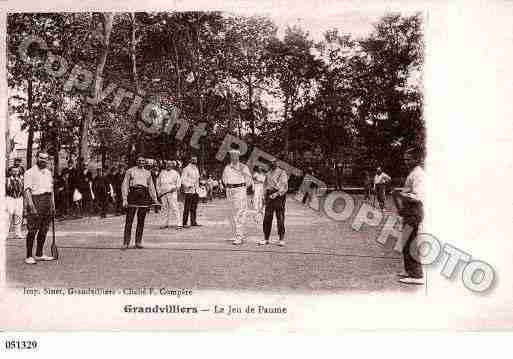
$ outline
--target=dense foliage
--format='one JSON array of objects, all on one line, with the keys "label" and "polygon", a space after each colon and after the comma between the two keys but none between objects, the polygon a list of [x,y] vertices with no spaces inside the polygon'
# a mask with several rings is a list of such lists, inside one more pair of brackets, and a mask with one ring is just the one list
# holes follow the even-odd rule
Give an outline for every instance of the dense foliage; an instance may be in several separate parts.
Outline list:
[{"label": "dense foliage", "polygon": [[[306,31],[297,26],[286,29],[283,37],[277,36],[277,27],[270,19],[263,17],[243,17],[217,12],[183,12],[179,13],[79,13],[9,14],[8,19],[8,78],[10,111],[19,115],[29,134],[29,144],[35,141],[55,155],[63,147],[72,156],[88,157],[92,153],[102,153],[106,162],[124,160],[133,146],[147,156],[159,159],[189,156],[193,150],[188,146],[190,135],[180,142],[175,139],[175,133],[147,136],[136,128],[137,115],[129,116],[126,109],[115,109],[106,101],[96,105],[84,101],[87,96],[97,96],[101,88],[113,83],[166,107],[175,106],[182,117],[192,124],[207,123],[207,136],[202,138],[200,149],[195,151],[205,169],[215,167],[215,153],[227,133],[234,134],[270,153],[282,156],[300,166],[325,167],[340,162],[351,165],[353,175],[359,176],[362,170],[381,164],[393,175],[402,176],[402,154],[412,143],[425,143],[425,128],[422,116],[422,71],[423,49],[420,14],[407,17],[390,13],[375,24],[373,32],[365,38],[355,38],[339,29],[328,31],[321,42],[315,42]],[[36,35],[45,39],[51,52],[63,56],[71,65],[78,64],[94,73],[93,85],[87,94],[63,91],[63,80],[48,76],[40,63],[30,67],[19,58],[17,48],[27,35]]]}]

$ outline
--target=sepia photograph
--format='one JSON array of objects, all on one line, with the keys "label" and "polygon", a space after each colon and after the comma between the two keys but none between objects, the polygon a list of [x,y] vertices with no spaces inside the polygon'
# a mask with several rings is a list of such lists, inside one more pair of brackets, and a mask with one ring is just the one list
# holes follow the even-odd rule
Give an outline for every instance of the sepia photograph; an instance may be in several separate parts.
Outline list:
[{"label": "sepia photograph", "polygon": [[[287,23],[269,16],[245,16],[226,12],[191,12],[77,13],[9,13],[7,17],[8,134],[6,196],[11,229],[7,242],[6,281],[11,287],[131,288],[169,286],[196,289],[235,289],[273,291],[332,291],[421,290],[424,280],[421,266],[408,251],[422,222],[425,128],[422,114],[423,14],[385,13],[376,18],[353,17],[354,29],[343,22],[325,31],[319,24],[296,19]],[[413,228],[405,238],[405,256],[375,240],[378,229],[361,227],[369,215],[402,217]]]},{"label": "sepia photograph", "polygon": [[[478,89],[479,72],[468,69],[480,61],[476,56],[461,54],[448,40],[466,38],[459,6],[434,10],[424,4],[391,6],[377,1],[372,5],[304,5],[291,1],[280,4],[179,8],[122,8],[99,10],[32,7],[4,8],[4,124],[5,173],[2,197],[2,293],[6,305],[15,307],[0,322],[6,330],[231,330],[280,331],[424,329],[512,329],[509,295],[494,296],[504,283],[503,251],[509,245],[484,247],[484,238],[504,239],[505,228],[489,226],[489,218],[506,219],[507,196],[496,195],[504,178],[493,172],[494,166],[511,169],[510,156],[493,157],[492,151],[508,152],[512,142],[506,131],[471,106],[484,106],[489,97],[501,101],[494,90],[503,71],[491,66],[490,87],[480,88],[481,104],[458,94],[456,86]],[[474,131],[472,116],[460,121],[456,107],[480,118],[480,126],[496,126],[493,132]],[[506,24],[511,12],[482,12],[488,23]],[[476,137],[486,141],[477,155],[467,152]],[[485,184],[480,175],[498,176]],[[474,41],[484,43],[488,36],[485,32]],[[44,311],[49,302],[59,310]],[[475,313],[476,304],[488,309]]]}]

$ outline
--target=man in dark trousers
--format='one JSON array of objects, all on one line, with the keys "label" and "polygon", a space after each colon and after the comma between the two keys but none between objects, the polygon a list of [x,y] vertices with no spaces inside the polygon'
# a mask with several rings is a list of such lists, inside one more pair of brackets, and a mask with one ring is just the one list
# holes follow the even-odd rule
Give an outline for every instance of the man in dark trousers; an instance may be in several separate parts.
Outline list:
[{"label": "man in dark trousers", "polygon": [[135,248],[142,249],[142,239],[144,228],[146,215],[152,205],[158,204],[157,199],[156,192],[150,172],[144,168],[145,160],[142,156],[137,158],[137,166],[131,167],[126,173],[122,185],[123,207],[127,207],[127,212],[124,233],[124,237],[122,249],[128,249],[131,241],[131,233],[132,225],[137,212],[137,224],[135,238]]},{"label": "man in dark trousers", "polygon": [[[47,153],[40,152],[37,157],[36,165],[26,171],[24,178],[24,189],[27,224],[28,232],[26,240],[26,256],[25,263],[31,265],[35,264],[39,261],[51,261],[56,259],[50,256],[43,255],[43,251],[44,245],[51,220],[55,213],[55,205],[53,191],[53,177],[51,171],[47,168],[49,157]],[[32,254],[34,241],[37,237],[37,244],[35,258]]]},{"label": "man in dark trousers", "polygon": [[63,193],[65,203],[66,215],[70,215],[72,211],[71,211],[73,204],[73,193],[76,187],[77,183],[76,178],[78,174],[74,164],[73,160],[68,160],[67,167],[62,170],[62,178],[64,189],[64,195]]},{"label": "man in dark trousers", "polygon": [[[157,180],[159,176],[160,172],[160,167],[158,163],[154,163],[150,170],[151,172],[153,183],[156,189]],[[159,213],[160,209],[160,206],[155,206],[154,211],[156,212],[154,213]],[[159,202],[160,204],[160,201]]]},{"label": "man in dark trousers", "polygon": [[186,229],[189,216],[190,216],[191,226],[199,226],[196,220],[196,213],[199,200],[198,190],[199,188],[199,181],[200,177],[199,170],[197,166],[197,157],[192,157],[190,162],[183,170],[181,178],[182,180],[182,186],[184,194],[184,206],[182,226]]},{"label": "man in dark trousers", "polygon": [[100,212],[100,218],[106,218],[107,208],[108,204],[108,200],[109,186],[106,178],[103,173],[103,168],[97,168],[97,174],[93,181],[93,191],[95,198],[95,203],[96,207]]},{"label": "man in dark trousers", "polygon": [[413,284],[420,285],[424,284],[422,265],[416,256],[419,250],[416,245],[416,241],[424,216],[424,210],[423,205],[425,198],[424,179],[425,173],[422,167],[424,156],[424,152],[422,147],[418,145],[409,149],[404,156],[405,163],[410,171],[402,190],[393,192],[393,198],[400,215],[403,219],[404,228],[402,232],[405,237],[403,252],[405,274],[399,274],[399,281],[404,284]]},{"label": "man in dark trousers", "polygon": [[335,168],[336,186],[336,190],[340,191],[342,190],[343,180],[343,167],[342,163],[338,162]]},{"label": "man in dark trousers", "polygon": [[114,180],[113,181],[113,186],[115,195],[116,205],[116,214],[120,215],[125,213],[125,209],[123,207],[122,184],[124,179],[125,173],[125,167],[123,164],[119,164],[117,172],[113,175]]},{"label": "man in dark trousers", "polygon": [[272,227],[273,216],[276,215],[279,239],[277,244],[280,246],[285,246],[285,210],[286,194],[288,190],[288,176],[284,169],[279,167],[277,159],[274,159],[271,164],[271,170],[267,175],[264,183],[265,199],[265,211],[263,225],[264,239],[257,244],[264,245],[268,244]]},{"label": "man in dark trousers", "polygon": [[92,175],[88,168],[88,162],[83,160],[82,158],[79,158],[76,170],[75,182],[75,186],[78,190],[82,196],[82,215],[90,216],[92,214],[93,210],[92,185]]},{"label": "man in dark trousers", "polygon": [[116,210],[116,196],[114,184],[115,182],[115,175],[117,171],[116,167],[114,166],[110,168],[110,169],[107,174],[107,170],[104,171],[107,183],[108,194],[107,198],[109,203],[113,205],[114,210]]}]

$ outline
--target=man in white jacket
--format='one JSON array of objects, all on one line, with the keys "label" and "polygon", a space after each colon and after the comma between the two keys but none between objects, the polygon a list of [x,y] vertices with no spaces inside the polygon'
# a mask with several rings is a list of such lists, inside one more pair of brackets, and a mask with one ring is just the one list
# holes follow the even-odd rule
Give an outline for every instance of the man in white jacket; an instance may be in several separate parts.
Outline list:
[{"label": "man in white jacket", "polygon": [[184,228],[180,224],[180,219],[178,203],[178,191],[181,185],[181,180],[180,175],[176,170],[176,161],[166,161],[166,168],[161,171],[157,180],[157,191],[164,207],[165,223],[160,227],[163,229],[171,227],[171,224],[174,218],[176,225],[176,229]]},{"label": "man in white jacket", "polygon": [[247,208],[247,187],[252,186],[252,178],[248,167],[239,161],[240,151],[233,149],[229,151],[230,157],[230,163],[225,166],[222,176],[222,180],[226,188],[227,198],[230,202],[232,209],[230,219],[234,236],[233,241],[233,245],[241,245],[244,240],[244,227]]}]

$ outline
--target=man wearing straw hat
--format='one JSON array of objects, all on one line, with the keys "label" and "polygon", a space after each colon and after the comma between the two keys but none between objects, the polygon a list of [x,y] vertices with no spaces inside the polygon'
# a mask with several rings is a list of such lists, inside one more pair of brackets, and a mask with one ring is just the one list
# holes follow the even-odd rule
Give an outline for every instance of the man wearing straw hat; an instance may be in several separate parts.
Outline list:
[{"label": "man wearing straw hat", "polygon": [[252,186],[252,178],[248,167],[239,161],[240,153],[238,150],[233,149],[229,151],[230,158],[230,162],[224,169],[222,177],[223,182],[226,188],[227,199],[231,202],[232,211],[230,219],[234,235],[233,242],[234,245],[239,245],[243,243],[244,237],[244,224],[247,207],[247,186]]},{"label": "man wearing straw hat", "polygon": [[126,172],[122,186],[123,207],[127,207],[126,221],[124,231],[124,239],[122,249],[128,249],[131,241],[131,231],[134,218],[137,211],[137,224],[135,238],[135,248],[140,249],[144,247],[141,245],[146,215],[152,205],[158,205],[154,183],[150,172],[144,168],[145,163],[145,159],[139,156],[137,159],[137,166],[132,167]]},{"label": "man wearing straw hat", "polygon": [[[48,154],[44,152],[40,152],[37,157],[36,165],[32,167],[25,173],[24,180],[24,185],[25,203],[28,232],[26,240],[26,255],[25,264],[36,264],[36,261],[53,261],[53,257],[43,255],[43,249],[50,223],[55,212],[55,206],[53,192],[53,179],[51,171],[47,168],[49,158]],[[32,254],[34,241],[37,237],[37,242],[35,259]]]}]

